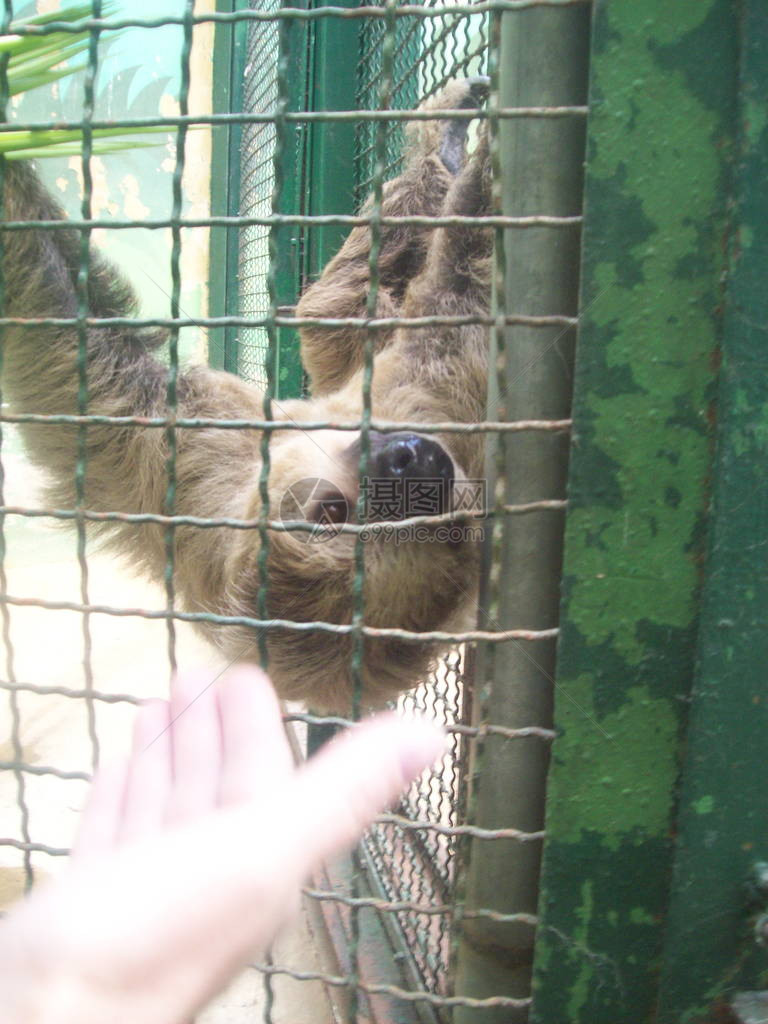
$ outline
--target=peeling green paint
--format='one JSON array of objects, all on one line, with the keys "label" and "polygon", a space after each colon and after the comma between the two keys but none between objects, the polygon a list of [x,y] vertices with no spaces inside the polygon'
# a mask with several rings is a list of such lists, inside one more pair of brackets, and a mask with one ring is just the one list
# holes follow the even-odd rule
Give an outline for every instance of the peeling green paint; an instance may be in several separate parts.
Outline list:
[{"label": "peeling green paint", "polygon": [[[611,714],[596,717],[590,695],[594,683],[590,676],[584,676],[561,686],[559,727],[564,732],[555,747],[554,762],[578,771],[579,787],[575,790],[566,774],[553,771],[548,798],[561,806],[554,834],[561,842],[578,842],[584,830],[599,830],[606,848],[616,850],[622,839],[641,820],[649,830],[662,832],[666,827],[669,813],[668,795],[660,781],[668,780],[676,770],[676,748],[677,718],[669,700],[648,698],[641,687],[623,691],[624,701],[621,707]],[[611,763],[611,775],[605,775],[606,763]]]},{"label": "peeling green paint", "polygon": [[712,813],[714,806],[714,798],[710,795],[704,795],[694,802],[692,806],[696,814],[700,815],[704,815]]},{"label": "peeling green paint", "polygon": [[657,1024],[708,1024],[737,991],[764,989],[768,983],[768,953],[754,941],[754,919],[767,910],[766,901],[746,883],[756,863],[768,859],[768,787],[766,781],[768,622],[768,517],[768,351],[764,339],[768,325],[768,294],[765,287],[768,247],[768,118],[764,102],[768,91],[768,8],[762,0],[745,0],[740,8],[740,105],[733,124],[741,136],[731,205],[736,229],[731,234],[722,349],[722,364],[717,397],[717,454],[713,471],[713,510],[703,592],[697,663],[680,800],[677,846],[658,1004]]},{"label": "peeling green paint", "polygon": [[764,131],[768,122],[768,110],[764,101],[758,101],[751,99],[745,103],[745,126],[746,136],[749,142],[755,144],[759,144]]},{"label": "peeling green paint", "polygon": [[[576,946],[583,946],[585,940],[588,933],[594,907],[593,894],[593,882],[585,881],[581,888],[581,903],[577,915],[581,922],[581,926],[576,929],[573,934],[573,941]],[[582,1002],[588,990],[590,972],[588,966],[588,958],[582,958],[579,972],[572,989],[569,1011],[574,1012]]]},{"label": "peeling green paint", "polygon": [[556,700],[557,739],[550,768],[547,826],[532,1018],[537,1024],[634,1024],[653,1019],[671,867],[676,790],[698,629],[698,601],[712,455],[711,419],[719,336],[736,88],[736,11],[730,0],[681,0],[677,3],[600,0],[594,10],[581,310]]},{"label": "peeling green paint", "polygon": [[645,908],[639,907],[635,907],[630,910],[630,921],[634,924],[644,924],[653,925],[655,922],[653,917],[649,914]]}]

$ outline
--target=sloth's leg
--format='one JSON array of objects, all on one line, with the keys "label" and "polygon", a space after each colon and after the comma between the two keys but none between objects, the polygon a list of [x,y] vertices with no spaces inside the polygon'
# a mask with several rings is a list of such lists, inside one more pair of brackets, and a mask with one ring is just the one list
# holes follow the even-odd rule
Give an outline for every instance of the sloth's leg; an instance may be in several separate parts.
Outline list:
[{"label": "sloth's leg", "polygon": [[[72,229],[37,227],[2,231],[4,315],[13,318],[55,318],[73,321],[61,324],[8,324],[2,329],[4,394],[18,413],[54,416],[78,414],[80,381],[77,279],[81,261],[80,239]],[[79,426],[55,421],[51,423],[26,422],[21,427],[29,457],[48,472],[48,501],[57,508],[72,508],[77,499],[77,478],[80,455],[84,455],[84,498],[89,511],[162,513],[168,484],[166,432],[160,428],[90,422],[81,436]],[[153,354],[164,341],[163,333],[130,327],[91,325],[84,329],[88,414],[109,417],[163,417],[167,415],[168,369]],[[258,441],[253,431],[177,430],[176,511],[200,515],[229,514],[235,496],[249,483],[258,460]],[[260,415],[259,394],[236,378],[198,367],[178,376],[178,415],[194,418],[248,418]],[[28,165],[14,164],[4,167],[5,221],[63,221],[65,216]],[[135,317],[137,313],[135,298],[125,280],[93,250],[89,257],[87,315],[92,319]],[[102,525],[130,556],[132,562],[160,572],[164,558],[163,527],[112,522]],[[198,557],[199,574],[210,571]],[[179,528],[176,538],[181,545],[184,529]]]},{"label": "sloth's leg", "polygon": [[[404,173],[383,187],[382,216],[437,216],[455,176],[464,164],[468,118],[451,120],[417,121],[409,124]],[[371,235],[369,225],[354,228],[340,251],[301,299],[296,310],[299,317],[344,319],[365,317],[370,281],[369,267]],[[409,284],[423,268],[432,229],[423,225],[404,224],[383,226],[378,263],[377,317],[397,316]],[[335,327],[306,326],[301,329],[304,365],[310,374],[313,394],[322,395],[337,390],[360,368],[366,329],[343,324]],[[420,110],[472,109],[479,107],[488,91],[486,78],[451,81],[440,94],[422,104]],[[394,330],[377,332],[377,350],[390,341]],[[373,204],[370,199],[362,213],[370,213]]]}]

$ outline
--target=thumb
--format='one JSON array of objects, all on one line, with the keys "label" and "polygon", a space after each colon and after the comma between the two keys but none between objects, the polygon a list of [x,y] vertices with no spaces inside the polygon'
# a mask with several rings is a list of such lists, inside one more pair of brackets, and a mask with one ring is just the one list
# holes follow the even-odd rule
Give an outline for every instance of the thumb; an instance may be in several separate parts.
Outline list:
[{"label": "thumb", "polygon": [[306,873],[325,858],[341,852],[352,846],[380,812],[393,802],[406,786],[446,751],[446,738],[442,729],[422,719],[404,719],[393,714],[384,714],[349,730],[329,744],[297,773],[291,798],[293,816],[297,832],[293,839],[300,854],[302,872]]}]

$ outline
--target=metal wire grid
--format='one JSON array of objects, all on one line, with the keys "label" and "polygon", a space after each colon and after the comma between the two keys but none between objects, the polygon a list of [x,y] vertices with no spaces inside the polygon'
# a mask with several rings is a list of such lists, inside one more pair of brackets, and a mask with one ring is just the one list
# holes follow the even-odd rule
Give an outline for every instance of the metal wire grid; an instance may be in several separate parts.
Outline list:
[{"label": "metal wire grid", "polygon": [[[406,109],[415,107],[419,100],[419,63],[422,51],[423,26],[417,21],[399,20],[394,27],[394,51],[392,57],[392,77],[390,101],[393,109]],[[378,101],[382,75],[382,45],[387,27],[383,21],[366,21],[360,33],[360,52],[358,62],[358,84],[356,94],[356,106],[362,110],[374,108]],[[373,179],[376,157],[376,123],[361,122],[356,127],[356,140],[354,157],[356,206],[360,208],[368,197]],[[387,127],[385,141],[385,179],[394,176],[400,169],[404,124],[397,123]]]},{"label": "metal wire grid", "polygon": [[[392,903],[423,907],[427,910],[397,910],[398,921],[412,958],[426,991],[439,995],[450,995],[449,973],[451,942],[452,909],[455,902],[458,836],[437,831],[405,832],[393,825],[378,823],[370,830],[364,841],[381,890]],[[451,829],[465,820],[467,774],[466,741],[460,732],[450,733],[450,745],[439,768],[413,783],[398,806],[398,814],[411,820],[432,822]],[[416,712],[448,726],[465,723],[468,719],[465,661],[467,651],[459,646],[445,656],[418,688],[398,700],[398,709],[405,713]]]},{"label": "metal wire grid", "polygon": [[[400,19],[395,25],[391,103],[393,110],[405,110],[415,107],[421,99],[435,94],[453,77],[464,77],[485,72],[487,40],[487,15],[482,11],[477,14],[462,13],[451,15],[449,6],[430,0],[427,6],[444,11],[444,16],[438,21]],[[373,20],[364,22],[360,37],[359,73],[356,103],[361,111],[375,106],[382,73],[381,49],[385,30],[383,20]],[[356,130],[355,173],[357,207],[362,206],[370,191],[375,161],[375,124],[361,121]],[[387,131],[385,173],[386,179],[396,175],[400,169],[404,126],[402,122],[394,122]]]},{"label": "metal wire grid", "polygon": [[[429,906],[430,913],[402,910],[397,915],[410,957],[427,992],[449,996],[453,917],[458,871],[458,838],[438,833],[402,833],[391,826],[375,826],[363,839],[378,888],[396,903]],[[487,15],[447,17],[437,23],[402,20],[395,27],[391,103],[395,109],[406,109],[439,91],[450,79],[485,72],[487,43]],[[463,821],[468,770],[467,746],[456,733],[441,770],[414,783],[399,807],[404,816],[452,827]],[[466,650],[457,647],[441,659],[427,678],[414,692],[403,695],[396,704],[401,713],[423,713],[444,725],[468,722],[468,677],[465,672]],[[363,25],[359,59],[357,105],[362,109],[370,108],[381,85],[384,23],[373,21]],[[361,124],[357,130],[355,161],[357,203],[361,206],[369,192],[374,168],[374,124]],[[386,135],[386,177],[395,176],[400,169],[404,126],[397,123]]]},{"label": "metal wire grid", "polygon": [[[0,838],[0,843],[22,850],[27,883],[33,882],[31,855],[34,850],[56,857],[68,851],[34,842],[24,793],[27,775],[50,773],[64,779],[87,778],[86,773],[61,772],[55,767],[27,764],[21,744],[17,696],[20,691],[61,694],[84,701],[91,722],[93,702],[133,702],[132,695],[110,695],[95,690],[91,674],[86,625],[93,614],[125,615],[162,619],[167,623],[169,661],[174,664],[174,622],[209,620],[224,625],[250,625],[262,638],[269,627],[299,630],[313,629],[352,634],[356,641],[353,666],[359,678],[363,636],[388,634],[412,640],[443,639],[497,643],[515,639],[532,641],[553,636],[557,630],[475,630],[460,634],[412,634],[406,630],[375,630],[365,625],[362,601],[362,557],[357,567],[355,616],[348,627],[324,623],[273,622],[267,618],[264,603],[266,587],[266,552],[270,530],[303,527],[272,521],[267,498],[258,521],[210,520],[174,516],[176,432],[180,429],[201,429],[215,426],[224,429],[262,428],[265,436],[265,457],[261,480],[264,499],[269,465],[266,443],[274,426],[271,416],[269,379],[263,419],[256,421],[212,421],[178,419],[176,385],[178,369],[176,339],[179,328],[193,323],[179,314],[181,228],[192,221],[181,220],[180,185],[184,164],[185,133],[190,123],[231,123],[240,119],[250,125],[274,125],[274,177],[279,185],[281,129],[290,120],[307,121],[321,118],[304,112],[292,115],[279,112],[287,69],[279,66],[276,78],[278,113],[226,116],[190,117],[187,112],[191,35],[193,24],[209,20],[224,23],[242,19],[262,24],[282,25],[291,18],[363,16],[382,26],[378,111],[322,113],[323,119],[359,119],[377,128],[374,149],[376,158],[371,182],[375,199],[380,203],[382,182],[387,175],[387,124],[402,124],[407,117],[419,117],[414,111],[394,112],[389,109],[394,83],[396,28],[408,24],[408,13],[420,24],[440,24],[447,16],[445,8],[425,6],[348,9],[261,9],[232,13],[194,15],[193,0],[188,1],[180,18],[100,20],[98,3],[94,2],[94,17],[87,22],[92,36],[90,89],[93,85],[99,36],[110,29],[138,24],[148,27],[177,23],[184,27],[179,117],[138,119],[142,124],[163,123],[177,128],[173,213],[170,222],[174,243],[171,257],[173,290],[169,317],[146,320],[115,317],[105,321],[94,320],[82,301],[76,318],[0,319],[0,325],[26,323],[32,329],[39,324],[75,325],[84,339],[85,327],[115,326],[123,323],[168,326],[172,331],[167,387],[168,415],[151,421],[136,417],[89,416],[85,348],[81,342],[78,362],[79,412],[78,416],[14,415],[3,411],[0,422],[34,422],[78,425],[83,433],[91,423],[120,423],[164,430],[168,449],[168,486],[164,509],[155,515],[132,516],[119,512],[95,514],[78,504],[71,510],[31,509],[0,505],[0,576],[6,667],[2,688],[8,692],[11,715],[13,760],[2,765],[13,772],[17,783],[20,837]],[[224,525],[237,529],[257,529],[262,538],[262,600],[258,618],[229,617],[185,612],[176,608],[173,584],[173,529],[181,523],[207,528]],[[83,529],[86,521],[106,519],[140,523],[151,521],[163,523],[167,532],[166,608],[155,610],[91,604],[87,594],[87,557]],[[18,598],[8,593],[5,576],[5,543],[2,531],[7,515],[43,516],[72,521],[78,526],[78,558],[82,575],[82,589],[79,603]],[[381,838],[385,830],[400,829],[401,843],[416,835],[436,867],[432,893],[449,892],[454,882],[451,845],[457,838],[469,836],[485,842],[503,838],[523,842],[539,842],[539,833],[522,833],[513,828],[487,829],[463,823],[456,807],[460,787],[452,768],[446,773],[437,771],[428,796],[418,787],[410,792],[398,814],[384,816],[376,834]],[[77,688],[41,687],[18,680],[14,669],[14,650],[10,632],[9,607],[22,605],[80,611],[84,622],[84,686]],[[347,987],[352,995],[351,1017],[356,1018],[358,994],[385,991],[409,1004],[420,1003],[447,1011],[451,1006],[524,1008],[530,1001],[498,994],[486,1000],[451,995],[444,979],[445,935],[436,932],[426,937],[419,952],[427,982],[424,988],[411,990],[379,985],[361,977],[357,960],[355,920],[362,904],[375,905],[380,912],[403,913],[393,892],[384,902],[353,893],[350,897],[330,892],[314,894],[319,900],[336,900],[349,906],[353,925],[350,974],[345,977],[322,976],[328,984]],[[519,737],[535,735],[545,743],[553,737],[546,729],[506,729],[484,722],[474,728],[460,722],[463,710],[457,683],[460,667],[458,652],[446,664],[443,695],[438,696],[440,684],[414,698],[416,705],[440,704],[447,718],[454,714],[457,722],[449,731],[466,743],[495,732],[512,742]],[[366,398],[361,425],[363,434],[361,472],[366,471],[368,430],[373,426],[380,430],[403,429],[404,425],[374,422],[369,406],[374,332],[386,323],[374,319],[377,282],[376,252],[382,223],[375,210],[370,220],[373,237],[368,327],[369,342],[366,348]],[[100,222],[89,218],[92,184],[88,171],[90,130],[100,125],[90,114],[86,91],[83,120],[74,124],[84,133],[84,192],[82,220],[73,222],[83,233],[81,282],[87,280],[88,264],[87,241],[89,231]],[[274,284],[267,278],[269,304],[262,316],[208,317],[203,325],[266,329],[269,347],[275,346],[275,328],[281,324],[274,301]],[[516,430],[567,430],[569,421],[532,421],[516,423],[432,424],[425,432],[450,429],[504,434]],[[500,117],[531,116],[584,116],[584,108],[555,108],[493,109],[498,70],[491,60],[492,102],[489,116],[494,130]],[[493,26],[502,11],[537,5],[538,0],[496,2],[458,6],[450,9],[450,19],[491,11],[491,56],[498,43]],[[498,309],[490,317],[472,318],[490,324],[499,335],[505,323],[574,326],[574,318],[517,316]],[[435,914],[424,879],[414,876],[409,901],[425,899],[417,913]],[[561,507],[563,503],[542,501],[523,507],[496,506],[495,515],[524,514],[543,508]],[[485,220],[501,237],[506,228],[528,226],[532,220],[496,217]],[[282,972],[306,978],[313,974],[267,963],[263,968],[267,985],[274,974]],[[265,227],[285,220],[274,206],[275,187],[270,213],[250,220]],[[466,318],[418,317],[417,323],[465,322]],[[421,816],[437,802],[444,821],[424,820]],[[7,82],[0,65],[0,107],[8,100]],[[519,919],[520,915],[501,915],[490,909],[472,912],[500,919]],[[12,18],[11,0],[5,0],[3,29],[7,31]],[[71,30],[67,24],[54,22],[33,31]],[[76,470],[81,480],[87,470],[82,446]],[[546,224],[573,223],[573,218],[543,218],[535,219]],[[195,224],[230,223],[227,218],[196,219]],[[34,225],[34,221],[3,225],[5,231]],[[407,929],[418,930],[420,919],[406,919]],[[271,1020],[273,999],[269,996],[264,1020]],[[136,221],[109,223],[111,227],[136,226]],[[292,718],[313,723],[313,715],[296,715]],[[331,218],[340,223],[354,222],[354,218]],[[328,424],[302,424],[303,430]],[[406,49],[410,37],[405,33],[401,38]],[[99,755],[94,741],[94,759]]]}]

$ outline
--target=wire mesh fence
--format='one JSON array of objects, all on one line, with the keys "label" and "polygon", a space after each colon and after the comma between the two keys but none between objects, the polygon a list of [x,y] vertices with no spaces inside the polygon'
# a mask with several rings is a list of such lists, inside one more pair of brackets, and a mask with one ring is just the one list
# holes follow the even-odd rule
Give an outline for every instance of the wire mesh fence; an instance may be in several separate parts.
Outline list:
[{"label": "wire mesh fence", "polygon": [[[397,915],[407,948],[426,990],[437,995],[449,995],[453,913],[456,901],[458,837],[442,832],[404,832],[393,824],[376,824],[364,840],[378,884],[392,904],[419,906],[425,910],[402,909]],[[465,821],[468,774],[467,740],[459,733],[451,733],[449,749],[439,770],[411,786],[398,808],[398,813],[410,820],[432,822],[450,830]],[[399,699],[399,710],[425,715],[447,726],[469,723],[466,650],[458,647],[443,658],[417,690]]]},{"label": "wire mesh fence", "polygon": [[[239,210],[255,217],[268,218],[271,211],[274,176],[275,127],[273,121],[246,125],[243,131],[241,150]],[[268,113],[274,110],[277,97],[277,71],[278,37],[277,21],[253,22],[248,29],[244,74],[243,110],[250,113]],[[239,246],[240,314],[247,319],[263,319],[269,312],[270,298],[268,288],[270,230],[268,224],[260,223],[241,229]],[[263,387],[266,383],[266,357],[269,343],[265,327],[243,328],[238,337],[238,374],[245,379]],[[276,0],[257,2],[251,4],[252,10],[268,12],[278,7]]]},{"label": "wire mesh fence", "polygon": [[[485,74],[487,54],[487,12],[472,13],[467,10],[452,16],[449,6],[430,1],[427,7],[444,11],[443,17],[437,20],[400,19],[395,23],[392,62],[391,105],[393,109],[412,109],[422,100],[436,93],[452,78]],[[357,97],[357,108],[363,110],[375,107],[382,76],[382,44],[386,30],[382,19],[363,23],[361,33]],[[375,160],[375,125],[363,121],[358,127],[355,153],[356,197],[359,207],[366,200],[371,185]],[[385,148],[385,177],[392,177],[400,170],[403,145],[403,123],[396,122],[388,126]]]},{"label": "wire mesh fence", "polygon": [[[403,910],[397,915],[408,953],[424,988],[437,995],[450,996],[453,915],[459,871],[457,837],[438,834],[402,833],[396,827],[381,825],[374,828],[364,840],[378,887],[394,902],[429,907],[428,914]],[[390,105],[395,109],[411,109],[443,88],[450,79],[486,73],[487,14],[470,16],[445,17],[437,23],[403,19],[395,24]],[[404,816],[450,828],[465,820],[469,763],[467,743],[455,733],[443,769],[413,785],[399,809]],[[426,714],[445,725],[469,724],[469,677],[466,670],[467,651],[458,647],[440,660],[423,684],[397,701],[400,712]],[[368,109],[375,105],[382,82],[382,44],[386,29],[382,21],[365,22],[361,32],[358,72],[357,108]],[[362,205],[370,190],[375,167],[376,148],[375,125],[364,123],[357,128],[355,159],[355,190],[358,206]],[[385,143],[385,176],[392,178],[402,169],[404,124],[388,125]]]},{"label": "wire mesh fence", "polygon": [[[73,428],[77,434],[73,498],[68,507],[23,507],[2,501],[2,531],[12,517],[57,519],[75,524],[80,585],[76,600],[15,596],[5,576],[6,543],[0,531],[0,577],[11,744],[11,755],[2,765],[14,779],[19,834],[0,838],[0,844],[20,852],[28,885],[34,881],[33,855],[59,856],[67,849],[38,841],[26,798],[31,777],[44,775],[83,783],[89,775],[35,762],[23,743],[19,693],[83,701],[94,762],[98,756],[98,705],[134,704],[135,693],[108,693],[93,670],[90,630],[96,616],[155,619],[167,629],[167,661],[176,665],[176,629],[181,622],[244,631],[268,664],[267,640],[280,633],[326,632],[348,640],[355,715],[360,711],[365,645],[384,635],[411,643],[454,642],[417,688],[399,700],[401,711],[426,713],[448,726],[451,747],[440,767],[409,790],[396,810],[373,828],[354,857],[348,890],[313,891],[316,902],[337,902],[347,909],[345,973],[269,962],[259,965],[268,992],[265,1020],[281,1018],[270,986],[279,974],[321,981],[348,994],[344,1010],[351,1020],[376,1014],[379,996],[400,1012],[448,1020],[456,1008],[481,1014],[477,1019],[513,1019],[527,1012],[529,993],[503,989],[479,993],[461,985],[461,921],[480,918],[533,925],[535,919],[505,906],[463,906],[465,873],[471,842],[540,844],[542,831],[477,817],[476,783],[483,770],[482,745],[491,736],[507,745],[529,740],[546,745],[554,737],[546,722],[494,723],[473,698],[468,669],[476,645],[551,642],[557,628],[500,627],[493,618],[480,629],[417,631],[404,624],[370,625],[366,620],[364,540],[354,524],[355,565],[351,621],[325,621],[270,613],[268,563],[271,545],[295,525],[281,521],[269,490],[272,432],[290,429],[274,415],[280,331],[293,327],[293,313],[281,307],[274,277],[276,230],[293,219],[309,231],[325,217],[346,224],[355,217],[332,210],[309,216],[306,205],[285,206],[282,186],[288,161],[301,151],[289,131],[329,122],[355,124],[354,189],[357,206],[372,192],[370,280],[362,316],[364,387],[358,422],[349,426],[360,431],[360,476],[365,478],[372,430],[390,434],[409,426],[425,434],[475,432],[491,438],[519,432],[563,433],[568,419],[541,418],[509,423],[503,417],[470,423],[408,423],[382,420],[371,407],[371,385],[377,330],[409,321],[396,315],[392,324],[376,324],[382,185],[400,170],[403,125],[419,120],[418,101],[437,93],[450,79],[491,72],[489,109],[478,117],[489,122],[496,181],[492,216],[453,218],[496,233],[496,278],[503,283],[504,234],[532,223],[501,212],[497,135],[505,118],[584,118],[580,105],[502,110],[499,99],[499,23],[503,15],[537,3],[490,3],[281,8],[271,1],[229,11],[200,12],[187,0],[181,13],[165,17],[104,19],[96,0],[84,24],[90,33],[89,74],[85,81],[82,118],[73,125],[82,135],[83,203],[75,225],[81,236],[79,305],[74,316],[4,311],[2,326],[30,332],[55,325],[73,328],[77,335],[75,408],[67,412],[42,407],[2,413],[3,426],[33,423],[46,430]],[[171,232],[169,315],[161,317],[107,316],[89,306],[90,236],[94,228],[91,134],[108,123],[93,114],[92,93],[101,42],[117,27],[155,30],[171,24],[182,31],[177,115],[128,119],[123,123],[165,127],[174,133],[170,217],[160,222]],[[215,217],[184,218],[182,185],[189,128],[198,125],[242,125],[240,178],[239,315],[188,318],[180,306],[183,240],[192,223],[214,226]],[[120,327],[124,321],[132,328],[162,326],[170,332],[162,411],[95,412],[88,371],[88,332]],[[291,68],[279,63],[288,24],[319,22],[359,18],[356,108],[339,112],[288,105]],[[186,437],[205,431],[232,434],[260,431],[259,514],[249,518],[188,507],[177,454]],[[189,414],[180,398],[179,329],[197,325],[239,327],[238,373],[264,390],[262,413],[221,418]],[[183,606],[176,585],[184,569],[182,537],[208,530],[230,533],[252,531],[260,546],[254,602],[247,614]],[[89,433],[104,426],[125,431],[159,432],[163,440],[163,500],[155,509],[89,507]],[[85,526],[95,522],[136,532],[154,528],[162,538],[164,600],[159,608],[93,600],[89,585],[90,543]],[[13,611],[32,605],[50,614],[77,613],[82,626],[83,684],[75,688],[20,680],[14,663]],[[248,23],[242,110],[230,114],[189,112],[190,56],[196,27],[212,21],[222,33]],[[506,326],[522,323],[531,329],[574,326],[573,314],[505,309],[497,291],[496,306],[485,315],[415,317],[415,328],[436,322],[451,328],[480,320],[499,341]],[[410,970],[385,980],[365,952],[366,907],[397,923],[397,957],[409,960]],[[505,504],[497,486],[489,520],[563,510],[562,496],[543,495],[522,505]],[[485,577],[499,579],[499,539],[486,545]],[[572,226],[576,220],[541,213],[544,227]],[[324,716],[295,712],[288,719],[313,724]],[[69,30],[53,21],[29,34]],[[335,424],[309,421],[300,425],[306,433]],[[28,224],[5,223],[4,238]],[[298,155],[293,168],[300,177],[308,170]],[[6,4],[4,31],[8,31],[14,11]]]}]

